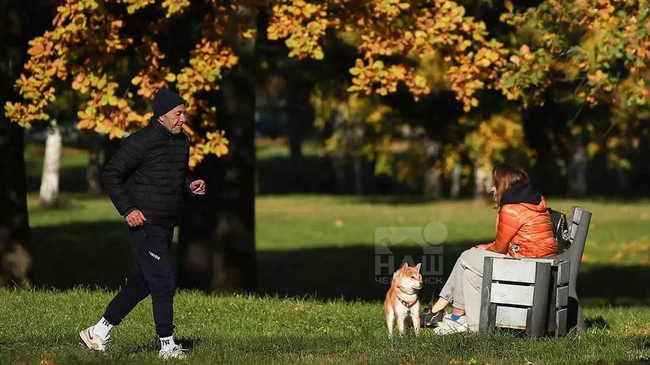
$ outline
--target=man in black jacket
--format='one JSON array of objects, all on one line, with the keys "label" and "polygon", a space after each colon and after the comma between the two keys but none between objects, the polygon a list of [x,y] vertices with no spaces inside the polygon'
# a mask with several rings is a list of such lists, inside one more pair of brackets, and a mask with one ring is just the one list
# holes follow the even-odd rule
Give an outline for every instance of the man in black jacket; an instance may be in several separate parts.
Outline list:
[{"label": "man in black jacket", "polygon": [[118,150],[106,166],[103,175],[106,190],[115,208],[125,219],[129,228],[129,236],[135,258],[132,277],[107,307],[104,315],[97,324],[79,332],[83,342],[91,349],[105,351],[110,329],[119,324],[128,313],[142,300],[151,294],[156,332],[160,339],[161,347],[159,354],[160,358],[184,358],[182,347],[175,343],[173,337],[173,299],[175,292],[174,271],[169,252],[175,226],[179,224],[184,196],[188,191],[193,195],[205,195],[205,184],[203,180],[190,181],[188,177],[189,139],[181,130],[185,121],[185,101],[178,95],[163,88],[156,93],[153,103],[153,116],[146,127],[124,139]]}]

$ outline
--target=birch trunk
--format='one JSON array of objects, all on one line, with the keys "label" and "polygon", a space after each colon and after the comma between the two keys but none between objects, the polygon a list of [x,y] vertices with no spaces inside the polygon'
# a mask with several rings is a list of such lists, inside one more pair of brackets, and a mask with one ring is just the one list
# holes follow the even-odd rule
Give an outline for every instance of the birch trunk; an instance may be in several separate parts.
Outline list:
[{"label": "birch trunk", "polygon": [[425,136],[425,145],[426,163],[424,177],[424,197],[428,199],[440,199],[442,196],[442,189],[441,174],[440,170],[435,167],[435,162],[438,156],[440,147],[439,143],[431,140]]},{"label": "birch trunk", "polygon": [[567,176],[568,180],[568,196],[572,198],[577,198],[584,197],[587,193],[588,186],[587,185],[587,170],[588,158],[585,145],[580,141],[576,143],[576,144],[569,167]]},{"label": "birch trunk", "polygon": [[89,136],[88,161],[86,177],[88,188],[88,193],[96,195],[102,192],[101,180],[101,175],[100,156],[102,149],[102,137],[96,133],[92,132]]},{"label": "birch trunk", "polygon": [[452,198],[458,198],[460,197],[461,187],[461,180],[462,176],[461,175],[462,171],[461,164],[457,162],[452,171],[451,176],[451,183],[450,194]]},{"label": "birch trunk", "polygon": [[52,207],[58,203],[59,193],[60,162],[61,158],[62,138],[60,128],[56,120],[52,119],[46,141],[44,161],[43,166],[42,179],[40,189],[40,202],[43,207]]},{"label": "birch trunk", "polygon": [[490,178],[490,174],[486,168],[480,167],[475,167],[475,188],[474,195],[475,199],[481,199],[490,191],[491,185]]}]

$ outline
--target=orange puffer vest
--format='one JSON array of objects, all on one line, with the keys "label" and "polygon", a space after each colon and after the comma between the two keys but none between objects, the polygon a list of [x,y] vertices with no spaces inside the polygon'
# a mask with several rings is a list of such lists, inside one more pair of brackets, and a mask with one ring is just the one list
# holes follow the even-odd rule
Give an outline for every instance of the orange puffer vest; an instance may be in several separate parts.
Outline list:
[{"label": "orange puffer vest", "polygon": [[545,257],[557,255],[557,247],[550,214],[547,210],[546,202],[543,196],[538,195],[539,203],[523,202],[502,204],[497,215],[496,226],[496,240],[487,245],[486,249],[493,252],[502,253],[514,257]]}]

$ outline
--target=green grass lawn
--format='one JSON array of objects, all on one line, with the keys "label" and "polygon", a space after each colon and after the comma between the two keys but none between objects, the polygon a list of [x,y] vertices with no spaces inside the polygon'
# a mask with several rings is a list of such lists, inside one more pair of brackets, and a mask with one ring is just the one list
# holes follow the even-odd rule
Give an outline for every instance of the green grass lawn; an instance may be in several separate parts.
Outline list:
[{"label": "green grass lawn", "polygon": [[[418,339],[411,335],[392,341],[387,340],[381,301],[388,287],[374,280],[374,234],[377,227],[422,227],[434,220],[444,224],[448,232],[443,248],[445,278],[458,255],[470,245],[493,240],[495,211],[485,204],[471,201],[420,203],[388,198],[293,195],[258,197],[256,205],[256,231],[260,286],[258,295],[214,297],[192,292],[179,292],[175,300],[176,336],[191,348],[187,364],[284,364],[288,363],[319,364],[645,364],[650,360],[650,232],[650,202],[627,203],[595,200],[573,201],[549,199],[551,206],[568,212],[575,203],[594,213],[577,289],[589,327],[587,334],[534,340],[507,333],[485,336],[470,334],[437,337],[426,329]],[[35,193],[29,195],[36,285],[53,289],[26,291],[0,290],[0,364],[158,363],[150,299],[143,301],[112,334],[113,340],[105,357],[91,352],[80,346],[77,331],[96,322],[118,286],[127,280],[131,260],[123,222],[106,197],[92,198],[76,193],[66,193],[64,209],[40,211]],[[421,248],[414,243],[393,248],[398,259],[406,255],[421,255]],[[420,299],[427,304],[441,290],[439,283],[425,286]]]}]

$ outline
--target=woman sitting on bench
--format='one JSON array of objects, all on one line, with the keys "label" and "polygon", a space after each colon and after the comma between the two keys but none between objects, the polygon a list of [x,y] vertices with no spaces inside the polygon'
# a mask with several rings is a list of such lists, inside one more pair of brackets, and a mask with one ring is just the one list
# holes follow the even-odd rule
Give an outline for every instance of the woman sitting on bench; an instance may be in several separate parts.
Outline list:
[{"label": "woman sitting on bench", "polygon": [[[521,167],[503,164],[493,168],[493,186],[491,190],[498,209],[496,228],[496,240],[490,243],[477,245],[463,252],[456,262],[450,275],[439,296],[438,301],[421,315],[421,327],[435,327],[435,334],[444,334],[468,331],[478,331],[484,257],[546,257],[556,255],[557,248],[551,219],[544,197],[530,185],[528,174]],[[452,313],[443,317],[445,308],[451,303],[453,307]]]}]

